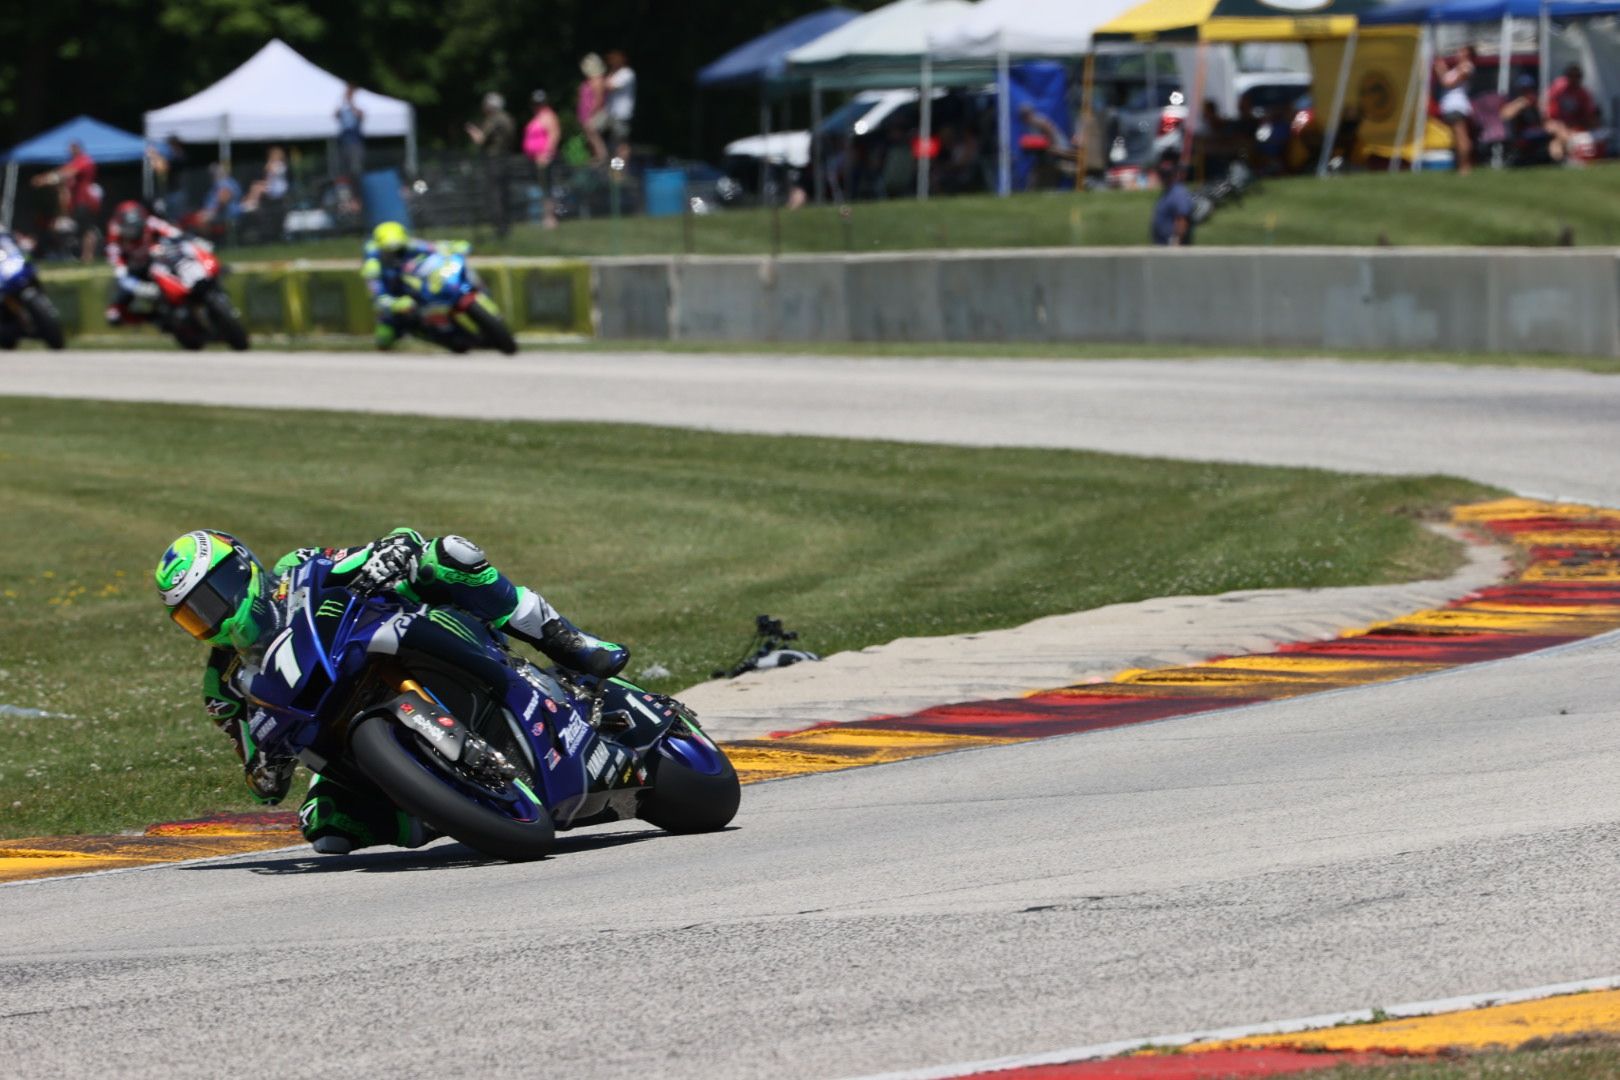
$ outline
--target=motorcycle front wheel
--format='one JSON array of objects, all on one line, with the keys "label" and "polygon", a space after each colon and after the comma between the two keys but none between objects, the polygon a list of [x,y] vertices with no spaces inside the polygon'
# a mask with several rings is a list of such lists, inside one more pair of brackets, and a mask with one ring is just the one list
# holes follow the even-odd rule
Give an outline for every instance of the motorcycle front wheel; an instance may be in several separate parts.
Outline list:
[{"label": "motorcycle front wheel", "polygon": [[475,304],[468,308],[468,314],[478,324],[483,340],[505,355],[514,355],[518,350],[517,342],[511,331],[499,316],[480,305]]},{"label": "motorcycle front wheel", "polygon": [[205,301],[208,307],[208,313],[215,330],[231,349],[237,351],[246,351],[250,346],[249,335],[230,299],[225,293],[216,289],[208,293]]},{"label": "motorcycle front wheel", "polygon": [[402,741],[416,738],[387,715],[378,714],[361,719],[350,734],[350,749],[362,772],[382,789],[397,806],[457,840],[485,854],[510,861],[528,861],[544,857],[554,847],[555,829],[547,809],[541,806],[533,820],[516,820],[474,801],[469,794],[456,790],[442,772],[417,757]]}]

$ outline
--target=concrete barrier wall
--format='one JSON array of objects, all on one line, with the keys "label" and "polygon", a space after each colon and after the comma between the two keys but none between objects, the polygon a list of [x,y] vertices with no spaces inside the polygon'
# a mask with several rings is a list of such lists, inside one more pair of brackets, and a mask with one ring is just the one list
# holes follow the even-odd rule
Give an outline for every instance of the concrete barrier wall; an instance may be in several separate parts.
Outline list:
[{"label": "concrete barrier wall", "polygon": [[1163,343],[1243,348],[1271,346],[1303,349],[1534,353],[1620,357],[1620,255],[1611,250],[1579,251],[1372,249],[1300,249],[1270,250],[1197,248],[1180,251],[1148,249],[1042,250],[780,257],[658,257],[596,261],[592,271],[600,335],[606,338],[705,341],[911,341]]}]

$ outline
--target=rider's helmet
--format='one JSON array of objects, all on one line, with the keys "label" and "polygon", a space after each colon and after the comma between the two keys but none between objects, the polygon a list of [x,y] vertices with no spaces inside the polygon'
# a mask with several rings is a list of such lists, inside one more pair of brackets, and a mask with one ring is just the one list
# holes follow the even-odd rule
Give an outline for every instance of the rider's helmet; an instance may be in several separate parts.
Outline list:
[{"label": "rider's helmet", "polygon": [[133,200],[127,200],[119,205],[114,212],[113,223],[119,245],[127,250],[140,246],[144,243],[148,222],[148,216],[141,204]]},{"label": "rider's helmet", "polygon": [[271,597],[276,582],[249,549],[232,535],[210,530],[198,530],[180,536],[164,551],[154,572],[157,589],[173,620],[196,638],[216,646],[229,646],[246,653],[276,624]]},{"label": "rider's helmet", "polygon": [[372,235],[372,241],[384,256],[397,256],[405,250],[409,243],[409,235],[406,229],[401,223],[394,221],[385,221],[376,226]]}]

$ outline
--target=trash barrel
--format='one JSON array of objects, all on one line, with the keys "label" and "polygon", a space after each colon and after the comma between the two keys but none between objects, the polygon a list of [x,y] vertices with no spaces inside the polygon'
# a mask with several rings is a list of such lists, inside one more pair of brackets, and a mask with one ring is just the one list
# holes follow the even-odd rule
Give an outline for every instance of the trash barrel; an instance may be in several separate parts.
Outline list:
[{"label": "trash barrel", "polygon": [[650,217],[677,216],[685,212],[686,204],[686,178],[683,169],[648,169],[643,177],[645,213]]}]

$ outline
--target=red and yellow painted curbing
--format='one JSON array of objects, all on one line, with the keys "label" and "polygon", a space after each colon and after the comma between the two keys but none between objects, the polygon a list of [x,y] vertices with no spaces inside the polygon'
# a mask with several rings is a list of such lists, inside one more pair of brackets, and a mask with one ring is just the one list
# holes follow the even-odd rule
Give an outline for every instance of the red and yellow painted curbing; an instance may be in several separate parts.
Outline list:
[{"label": "red and yellow painted curbing", "polygon": [[961,1076],[986,1076],[1001,1080],[1207,1080],[1294,1075],[1342,1066],[1503,1050],[1595,1038],[1620,1038],[1620,990],[1609,989],[1374,1022],[1361,1022],[1315,1030],[1188,1043],[1169,1051],[1153,1048],[1105,1058],[964,1071]]},{"label": "red and yellow painted curbing", "polygon": [[[1514,580],[1396,620],[1349,631],[1334,640],[1294,643],[1266,653],[1216,658],[1194,665],[1122,672],[1109,681],[1042,690],[1019,697],[939,706],[910,714],[814,727],[725,746],[744,782],[783,778],[1101,729],[1381,682],[1545,649],[1620,628],[1620,512],[1576,504],[1507,499],[1454,509],[1453,521],[1486,537],[1511,542],[1521,552],[1524,568]],[[155,826],[139,836],[0,841],[0,882],[267,850],[297,841],[293,814],[233,815]]]},{"label": "red and yellow painted curbing", "polygon": [[1506,499],[1454,509],[1453,521],[1487,538],[1511,542],[1521,553],[1524,569],[1511,581],[1476,592],[1444,606],[1347,632],[1335,639],[1285,645],[1273,652],[1214,658],[1196,665],[1124,671],[1111,680],[1038,691],[1024,696],[941,706],[906,715],[815,727],[771,738],[727,745],[728,753],[747,779],[767,779],[879,763],[961,749],[1089,731],[1375,683],[1542,650],[1620,628],[1620,512],[1575,504]]}]

